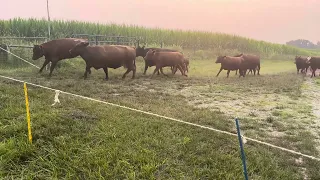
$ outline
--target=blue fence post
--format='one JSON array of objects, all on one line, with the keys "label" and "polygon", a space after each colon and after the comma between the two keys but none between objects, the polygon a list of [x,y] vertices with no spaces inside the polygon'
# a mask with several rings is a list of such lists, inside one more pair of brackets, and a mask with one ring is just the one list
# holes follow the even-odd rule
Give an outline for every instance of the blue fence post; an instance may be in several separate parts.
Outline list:
[{"label": "blue fence post", "polygon": [[241,155],[243,167],[244,177],[245,175],[245,180],[248,180],[247,170],[246,163],[246,159],[243,147],[242,140],[240,132],[240,129],[238,120],[237,118],[235,119],[236,123],[237,131],[240,147],[241,151]]}]

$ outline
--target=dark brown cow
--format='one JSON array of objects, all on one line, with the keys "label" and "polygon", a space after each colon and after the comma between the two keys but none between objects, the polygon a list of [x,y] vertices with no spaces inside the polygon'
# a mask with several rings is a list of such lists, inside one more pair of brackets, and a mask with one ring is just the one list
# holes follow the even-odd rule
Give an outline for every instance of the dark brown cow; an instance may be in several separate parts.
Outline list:
[{"label": "dark brown cow", "polygon": [[[136,57],[142,56],[140,57],[145,57],[147,53],[150,49],[153,50],[157,51],[158,52],[179,52],[176,50],[171,49],[157,48],[145,48],[145,46],[140,47],[139,45],[136,49]],[[143,74],[145,75],[148,68],[149,67],[155,66],[154,62],[148,61],[145,59],[144,58],[145,62],[145,67],[144,72]],[[174,67],[171,67],[171,69],[172,71]],[[158,74],[159,76],[159,71],[157,72]]]},{"label": "dark brown cow", "polygon": [[82,42],[77,44],[74,48],[70,50],[70,54],[78,54],[85,60],[86,64],[86,69],[84,75],[84,77],[86,80],[88,71],[90,73],[91,66],[97,70],[103,68],[106,75],[106,80],[108,80],[108,68],[116,69],[122,66],[128,70],[122,75],[123,80],[129,72],[133,71],[132,79],[135,78],[136,69],[135,60],[136,56],[136,52],[135,48],[127,46],[113,45],[87,46],[90,44],[87,42]]},{"label": "dark brown cow", "polygon": [[182,75],[187,77],[187,75],[185,73],[185,68],[186,70],[184,59],[185,59],[182,53],[178,52],[157,52],[156,50],[152,50],[150,49],[144,58],[146,61],[150,62],[156,66],[154,72],[151,77],[152,78],[156,72],[160,70],[163,75],[167,76],[168,75],[164,74],[162,68],[165,67],[174,67],[176,66],[180,71]]},{"label": "dark brown cow", "polygon": [[307,73],[307,70],[309,66],[308,61],[308,57],[306,57],[296,56],[295,58],[295,62],[294,62],[296,65],[297,71],[297,75],[298,73],[299,75],[299,70],[301,70],[300,72],[303,73]]},{"label": "dark brown cow", "polygon": [[310,66],[312,71],[311,79],[313,77],[315,77],[315,73],[317,69],[320,69],[320,57],[310,57],[309,61],[307,62]]},{"label": "dark brown cow", "polygon": [[76,46],[79,42],[87,42],[87,41],[83,39],[69,38],[64,38],[62,39],[57,39],[49,41],[39,45],[34,45],[33,50],[33,55],[32,59],[35,60],[39,59],[43,56],[45,56],[45,60],[43,64],[43,65],[39,71],[39,73],[41,73],[44,67],[50,62],[52,63],[50,69],[49,77],[50,76],[51,76],[54,69],[58,61],[65,59],[69,59],[77,57],[80,54],[75,54],[77,53],[70,55],[69,50]]},{"label": "dark brown cow", "polygon": [[260,57],[256,55],[246,54],[242,54],[242,53],[233,57],[243,57],[245,61],[245,64],[244,62],[243,67],[245,72],[245,74],[248,69],[249,71],[248,73],[252,72],[252,70],[255,76],[257,70],[257,75],[260,75]]},{"label": "dark brown cow", "polygon": [[239,70],[239,72],[240,76],[238,77],[244,76],[243,73],[244,73],[242,68],[242,64],[244,60],[243,57],[239,57],[225,56],[219,56],[216,61],[215,63],[221,63],[221,68],[216,76],[217,78],[222,70],[227,70],[227,77],[229,77],[229,75],[230,71]]}]

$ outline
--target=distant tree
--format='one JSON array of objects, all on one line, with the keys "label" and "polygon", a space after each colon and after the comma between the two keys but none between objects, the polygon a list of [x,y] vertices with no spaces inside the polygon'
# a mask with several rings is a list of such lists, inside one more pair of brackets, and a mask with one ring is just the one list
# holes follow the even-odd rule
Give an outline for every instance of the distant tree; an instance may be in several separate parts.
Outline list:
[{"label": "distant tree", "polygon": [[289,45],[301,48],[313,49],[320,45],[320,42],[316,43],[318,44],[316,45],[310,41],[308,40],[302,39],[298,39],[296,40],[292,40],[288,42],[285,43],[288,45]]}]

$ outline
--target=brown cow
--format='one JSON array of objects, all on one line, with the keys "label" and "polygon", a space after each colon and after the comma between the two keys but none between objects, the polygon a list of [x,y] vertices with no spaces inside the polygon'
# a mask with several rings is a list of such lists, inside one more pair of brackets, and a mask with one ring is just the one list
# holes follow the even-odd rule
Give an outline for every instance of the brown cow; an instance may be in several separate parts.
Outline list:
[{"label": "brown cow", "polygon": [[50,62],[52,62],[50,69],[49,77],[50,76],[51,76],[54,69],[58,61],[65,59],[76,58],[79,54],[75,54],[77,53],[70,55],[69,50],[76,46],[79,42],[87,42],[87,41],[83,39],[69,38],[64,38],[62,39],[57,39],[49,41],[39,45],[34,45],[33,50],[33,55],[32,59],[35,60],[39,59],[40,57],[45,56],[45,60],[43,64],[43,65],[39,71],[39,73],[41,73],[44,67]]},{"label": "brown cow", "polygon": [[177,67],[180,71],[182,75],[187,77],[186,73],[185,75],[185,70],[186,68],[184,63],[184,59],[185,59],[182,53],[178,52],[158,52],[155,50],[150,49],[144,58],[145,60],[154,64],[155,64],[156,68],[155,68],[154,72],[151,77],[152,78],[156,72],[160,70],[163,75],[167,76],[167,75],[163,73],[162,67],[173,67],[177,66]]},{"label": "brown cow", "polygon": [[[145,46],[140,47],[139,45],[136,49],[136,57],[142,56],[140,57],[145,57],[147,53],[150,49],[153,50],[157,51],[158,52],[179,52],[176,50],[171,49],[157,48],[145,48]],[[144,58],[145,62],[145,67],[144,72],[143,74],[145,75],[148,68],[149,67],[155,66],[155,64],[154,63],[149,61],[145,59]],[[173,70],[173,68],[175,67],[171,67],[172,72]],[[158,74],[159,76],[159,71],[157,72]]]},{"label": "brown cow", "polygon": [[240,76],[238,77],[244,76],[244,72],[242,68],[242,64],[244,60],[244,58],[242,57],[223,56],[222,56],[218,56],[216,62],[214,63],[221,63],[221,68],[216,76],[217,78],[222,70],[227,70],[227,77],[229,77],[229,75],[230,71],[239,70],[239,72]]},{"label": "brown cow", "polygon": [[257,70],[257,75],[260,75],[260,57],[256,55],[246,54],[241,53],[241,54],[234,56],[235,57],[243,57],[245,61],[245,64],[244,62],[243,67],[245,72],[245,74],[248,69],[249,69],[249,70],[248,74],[253,71],[253,72],[255,76]]},{"label": "brown cow", "polygon": [[108,68],[116,69],[122,66],[128,70],[123,74],[122,79],[124,79],[129,72],[133,71],[132,79],[136,78],[135,77],[136,69],[135,61],[136,55],[136,49],[128,46],[112,45],[87,46],[90,44],[87,42],[82,42],[77,44],[74,48],[70,50],[70,54],[78,54],[85,60],[86,64],[86,69],[84,74],[84,78],[87,79],[87,74],[90,70],[91,66],[97,70],[103,68],[106,75],[106,80],[108,80]]},{"label": "brown cow", "polygon": [[310,57],[309,61],[307,62],[310,66],[312,71],[311,79],[313,77],[315,77],[315,73],[317,69],[320,69],[320,57]]},{"label": "brown cow", "polygon": [[300,72],[303,73],[307,73],[307,70],[309,66],[308,61],[308,57],[306,57],[296,56],[295,58],[295,62],[294,62],[296,65],[297,71],[297,75],[298,73],[299,75],[299,70],[301,70]]}]

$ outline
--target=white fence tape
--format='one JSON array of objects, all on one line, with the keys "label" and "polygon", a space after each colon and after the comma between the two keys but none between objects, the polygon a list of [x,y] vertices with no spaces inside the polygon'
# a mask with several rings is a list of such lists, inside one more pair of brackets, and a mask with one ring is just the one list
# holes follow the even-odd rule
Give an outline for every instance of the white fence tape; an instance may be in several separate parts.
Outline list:
[{"label": "white fence tape", "polygon": [[39,69],[41,68],[37,66],[22,58],[10,52],[5,49],[4,50],[1,46],[0,49],[14,56],[27,63],[30,65],[31,65]]},{"label": "white fence tape", "polygon": [[[109,105],[138,112],[149,115],[166,119],[197,127],[217,132],[233,136],[237,136],[237,134],[209,127],[181,120],[169,117],[164,116],[149,112],[136,109],[120,105],[107,102],[80,95],[75,94],[48,87],[43,86],[27,82],[26,83],[33,86],[42,88],[54,91],[60,91],[61,93],[89,100]],[[285,148],[281,147],[265,142],[251,138],[243,136],[247,141],[252,141],[261,144],[288,152],[294,154],[298,155],[315,160],[320,161],[320,158],[308,155],[298,152]],[[20,80],[5,76],[0,75],[1,78],[12,80],[18,82],[24,83],[25,81]]]}]

